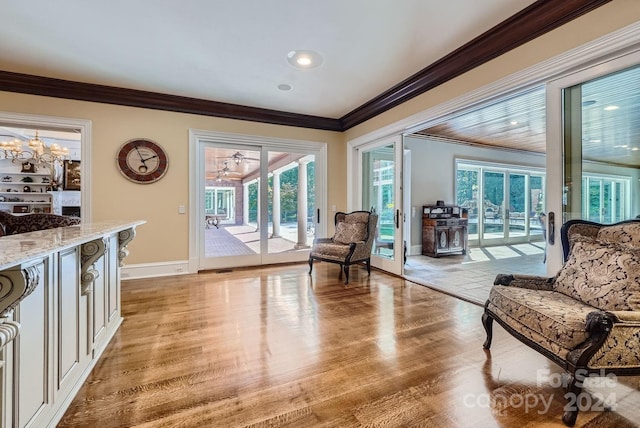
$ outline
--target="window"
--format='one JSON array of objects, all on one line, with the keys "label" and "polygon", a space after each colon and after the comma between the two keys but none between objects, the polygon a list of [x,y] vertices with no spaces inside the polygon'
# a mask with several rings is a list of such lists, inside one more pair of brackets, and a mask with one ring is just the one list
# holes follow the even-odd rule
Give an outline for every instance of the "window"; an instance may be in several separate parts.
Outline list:
[{"label": "window", "polygon": [[630,218],[630,177],[616,177],[605,175],[585,174],[582,179],[582,212],[586,214],[587,220],[602,223],[615,223]]},{"label": "window", "polygon": [[235,216],[235,188],[215,187],[205,187],[205,214],[216,215],[221,222],[233,219]]},{"label": "window", "polygon": [[492,242],[497,243],[526,242],[537,236],[542,238],[543,226],[540,215],[544,212],[544,189],[545,175],[543,169],[516,165],[494,164],[478,161],[456,160],[456,204],[467,210],[468,218],[469,241],[482,245]]}]

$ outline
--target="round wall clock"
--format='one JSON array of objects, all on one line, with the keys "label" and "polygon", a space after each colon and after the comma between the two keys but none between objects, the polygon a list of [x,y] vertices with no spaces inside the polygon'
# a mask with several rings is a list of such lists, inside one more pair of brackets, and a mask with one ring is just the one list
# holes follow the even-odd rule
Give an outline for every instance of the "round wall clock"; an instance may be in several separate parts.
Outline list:
[{"label": "round wall clock", "polygon": [[123,144],[118,151],[116,160],[119,171],[128,179],[134,182],[145,184],[152,183],[157,181],[164,176],[168,168],[168,158],[166,152],[156,143],[147,139],[132,139]]}]

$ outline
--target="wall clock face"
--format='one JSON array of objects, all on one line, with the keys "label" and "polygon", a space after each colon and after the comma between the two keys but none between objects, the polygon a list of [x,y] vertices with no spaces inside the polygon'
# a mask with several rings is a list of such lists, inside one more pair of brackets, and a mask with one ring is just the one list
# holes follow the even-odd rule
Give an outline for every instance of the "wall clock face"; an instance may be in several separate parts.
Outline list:
[{"label": "wall clock face", "polygon": [[164,176],[168,168],[168,159],[165,151],[157,144],[151,140],[143,139],[134,139],[126,142],[119,148],[116,161],[119,171],[128,179],[134,182],[143,184],[152,183],[157,181]]}]

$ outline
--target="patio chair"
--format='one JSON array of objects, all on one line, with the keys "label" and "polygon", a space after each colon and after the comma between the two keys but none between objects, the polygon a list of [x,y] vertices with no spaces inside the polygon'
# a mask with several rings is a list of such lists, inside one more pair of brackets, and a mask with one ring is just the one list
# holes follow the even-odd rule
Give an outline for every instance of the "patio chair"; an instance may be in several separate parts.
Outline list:
[{"label": "patio chair", "polygon": [[348,284],[349,278],[349,266],[364,263],[370,275],[370,259],[377,226],[378,215],[367,211],[355,211],[350,213],[338,212],[335,216],[335,235],[331,238],[318,238],[314,240],[308,262],[310,267],[309,274],[312,273],[314,259],[341,265],[340,278],[344,270],[345,278],[344,284]]}]

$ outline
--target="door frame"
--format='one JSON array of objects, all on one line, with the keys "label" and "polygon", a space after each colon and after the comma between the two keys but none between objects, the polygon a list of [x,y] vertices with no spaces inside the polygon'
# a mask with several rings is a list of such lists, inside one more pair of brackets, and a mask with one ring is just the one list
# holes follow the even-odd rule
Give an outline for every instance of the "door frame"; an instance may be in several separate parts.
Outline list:
[{"label": "door frame", "polygon": [[[201,148],[207,143],[251,146],[260,148],[263,159],[269,151],[300,152],[310,153],[315,156],[316,170],[316,205],[320,211],[320,220],[316,225],[317,236],[322,236],[326,233],[327,217],[327,143],[314,141],[286,139],[254,135],[227,133],[189,128],[189,273],[197,273],[200,267],[200,250],[203,245],[201,232],[204,228],[204,216],[200,215],[204,209],[204,194],[199,191],[204,178],[202,152]],[[263,178],[260,182],[260,197],[261,221],[267,221],[267,180]],[[261,246],[260,263],[278,263],[288,261],[276,254],[266,255],[266,242],[262,242]],[[261,161],[260,176],[266,178],[268,165]],[[268,235],[265,227],[261,227],[261,242]],[[247,265],[231,263],[228,267],[246,266]]]}]

